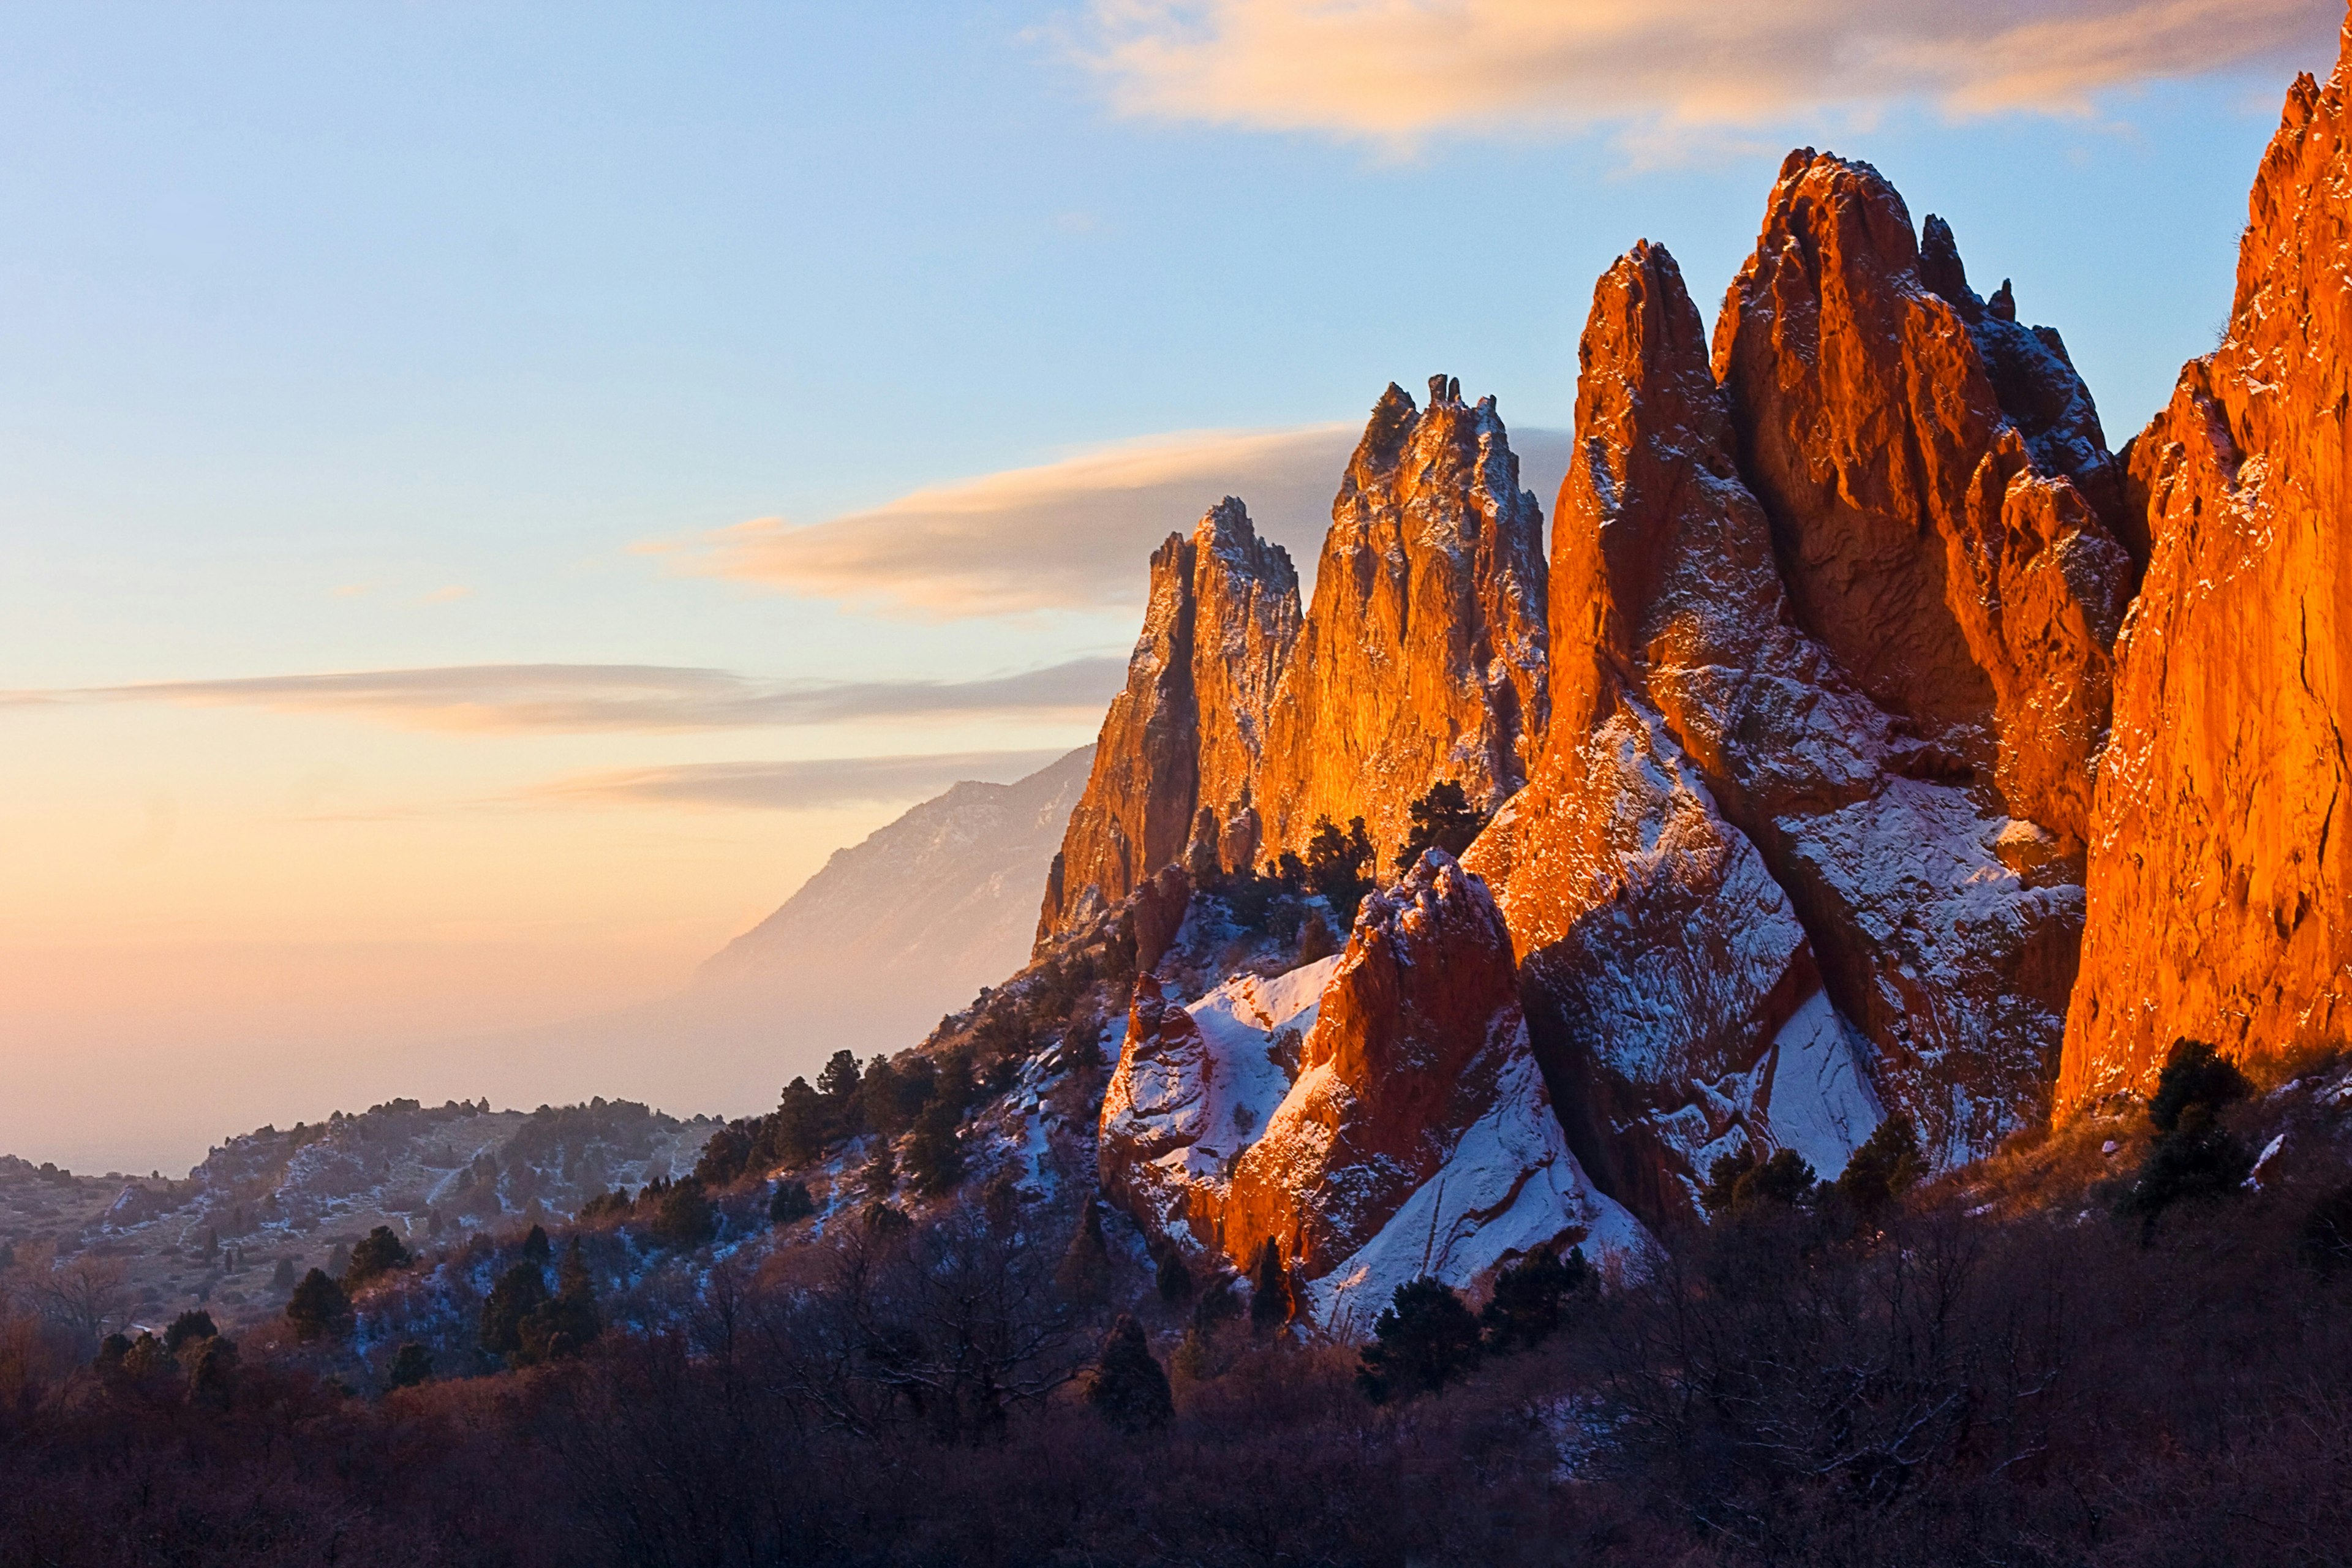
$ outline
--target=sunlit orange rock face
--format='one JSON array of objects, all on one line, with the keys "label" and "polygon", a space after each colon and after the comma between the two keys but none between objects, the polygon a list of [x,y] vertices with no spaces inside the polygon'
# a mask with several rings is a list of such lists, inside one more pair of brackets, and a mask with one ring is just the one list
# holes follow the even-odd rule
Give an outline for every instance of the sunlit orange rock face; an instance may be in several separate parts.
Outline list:
[{"label": "sunlit orange rock face", "polygon": [[1365,910],[1320,1000],[1319,1017],[1304,1042],[1298,1084],[1241,1158],[1226,1189],[1199,1191],[1192,1225],[1236,1259],[1247,1260],[1269,1237],[1309,1276],[1319,1275],[1363,1245],[1443,1163],[1455,1142],[1491,1106],[1499,1074],[1527,1052],[1510,943],[1486,888],[1443,856],[1433,856]]},{"label": "sunlit orange rock face", "polygon": [[1924,256],[1900,197],[1870,166],[1806,153],[1792,153],[1773,193],[1758,248],[1736,279],[1716,331],[1715,368],[1728,395],[1741,468],[1770,521],[1795,623],[1826,650],[1858,689],[1916,732],[1938,772],[1990,783],[2011,812],[2079,847],[2087,834],[2093,762],[2107,724],[2111,646],[2131,586],[2128,559],[2097,514],[2117,511],[2116,475],[2091,405],[2054,332],[2021,328],[2006,285],[1988,306],[1969,289],[1948,226],[1931,218]]},{"label": "sunlit orange rock face", "polygon": [[1518,788],[1548,705],[1541,510],[1517,485],[1518,465],[1491,398],[1465,405],[1447,378],[1433,377],[1426,410],[1392,384],[1381,397],[1341,482],[1309,612],[1301,623],[1297,576],[1285,552],[1256,539],[1240,502],[1228,499],[1185,539],[1172,536],[1152,558],[1150,600],[1126,686],[1105,721],[1091,779],[1053,871],[1041,915],[1040,941],[1121,900],[1161,865],[1190,861],[1197,846],[1231,871],[1303,847],[1319,817],[1364,817],[1385,865],[1404,835],[1411,803],[1441,779],[1459,782],[1475,803],[1491,805]]},{"label": "sunlit orange rock face", "polygon": [[1090,778],[1051,870],[1041,919],[1040,939],[1121,900],[1160,868],[1182,862],[1204,812],[1212,838],[1234,837],[1233,858],[1244,864],[1255,851],[1255,815],[1248,798],[1276,688],[1300,628],[1297,572],[1282,547],[1258,539],[1241,501],[1229,497],[1204,516],[1190,536],[1171,535],[1151,557],[1148,609],[1124,690],[1114,700],[1104,724]]},{"label": "sunlit orange rock face", "polygon": [[1948,229],[1930,219],[1925,259],[1898,196],[1867,166],[1800,153],[1783,170],[1759,243],[1718,321],[1713,353],[1671,258],[1640,247],[1601,279],[1581,347],[1575,461],[1558,506],[1551,585],[1553,699],[1549,750],[1531,784],[1467,857],[1497,885],[1521,959],[1530,1028],[1579,1154],[1611,1192],[1651,1215],[1682,1207],[1712,1158],[1743,1142],[1793,1148],[1833,1166],[1887,1107],[1908,1110],[1942,1159],[1966,1158],[2042,1110],[2054,1065],[2083,912],[2075,866],[2108,708],[2109,648],[2132,565],[2098,515],[2119,493],[2088,399],[2056,343],[1969,292]]},{"label": "sunlit orange rock face", "polygon": [[1491,397],[1468,406],[1445,377],[1433,377],[1425,409],[1392,384],[1380,401],[1342,480],[1303,635],[1276,700],[1258,796],[1266,805],[1272,842],[1293,849],[1304,844],[1319,816],[1341,824],[1361,815],[1385,862],[1404,836],[1410,804],[1442,778],[1460,783],[1474,804],[1492,805],[1518,788],[1545,721],[1548,686],[1542,516],[1534,496],[1518,489],[1518,465]]},{"label": "sunlit orange rock face", "polygon": [[2144,1089],[2176,1037],[2203,1038],[2242,1058],[2284,1052],[2307,1041],[2343,1041],[2352,1019],[2352,868],[2345,728],[2352,683],[2352,561],[2346,556],[2347,348],[2352,340],[2352,154],[2346,150],[2347,66],[2341,61],[2324,89],[2306,76],[2294,85],[2253,187],[2227,338],[2214,353],[2186,366],[2170,404],[2127,448],[2130,498],[2153,541],[2144,587],[2120,637],[2113,736],[2100,771],[2088,879],[2090,912],[2058,1089],[2062,1105],[2075,1106],[2120,1089]]}]

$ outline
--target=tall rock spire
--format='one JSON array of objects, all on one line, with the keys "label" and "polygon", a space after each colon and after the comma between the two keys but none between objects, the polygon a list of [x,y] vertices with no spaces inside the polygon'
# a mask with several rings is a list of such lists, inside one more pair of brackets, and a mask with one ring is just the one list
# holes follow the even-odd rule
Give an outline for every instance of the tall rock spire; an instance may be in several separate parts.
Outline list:
[{"label": "tall rock spire", "polygon": [[1256,847],[1249,784],[1263,749],[1266,713],[1299,630],[1299,584],[1286,551],[1257,537],[1243,502],[1229,497],[1205,514],[1189,537],[1171,534],[1151,557],[1150,601],[1124,690],[1115,698],[1101,730],[1091,775],[1052,868],[1040,920],[1039,941],[1125,898],[1160,868],[1184,860],[1205,812],[1222,855],[1245,863]]},{"label": "tall rock spire", "polygon": [[2343,195],[2352,178],[2352,26],[2342,58],[2324,89],[2306,75],[2294,83],[2252,188],[2228,334],[2215,353],[2185,367],[2170,403],[2127,448],[2129,494],[2153,542],[2144,585],[2119,642],[2113,736],[2100,768],[2088,878],[2089,920],[2058,1089],[2062,1108],[2147,1084],[2177,1037],[2203,1039],[2242,1059],[2285,1052],[2304,1041],[2341,1041],[2352,1021],[2352,773],[2345,738],[2352,710],[2352,538],[2347,538],[2347,407],[2352,407],[2352,213]]},{"label": "tall rock spire", "polygon": [[1384,862],[1405,835],[1410,804],[1439,780],[1459,782],[1475,804],[1494,805],[1519,788],[1549,710],[1541,508],[1518,484],[1518,465],[1491,397],[1465,405],[1453,379],[1432,376],[1426,409],[1392,384],[1379,401],[1339,487],[1304,633],[1276,703],[1258,795],[1274,844],[1301,846],[1319,816],[1364,816]]}]

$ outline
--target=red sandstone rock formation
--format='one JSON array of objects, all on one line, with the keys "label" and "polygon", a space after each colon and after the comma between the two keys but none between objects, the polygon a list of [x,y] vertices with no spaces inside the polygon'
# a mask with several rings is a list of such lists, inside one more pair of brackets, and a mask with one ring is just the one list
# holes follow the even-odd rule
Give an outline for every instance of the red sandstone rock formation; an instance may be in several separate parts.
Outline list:
[{"label": "red sandstone rock formation", "polygon": [[1121,900],[1164,866],[1182,862],[1205,812],[1212,837],[1244,864],[1255,854],[1255,829],[1249,786],[1264,745],[1265,717],[1299,628],[1298,580],[1286,551],[1257,538],[1242,502],[1228,497],[1203,518],[1189,538],[1172,534],[1151,558],[1149,607],[1124,690],[1114,700],[1103,726],[1091,775],[1051,870],[1040,921],[1039,941]]},{"label": "red sandstone rock formation", "polygon": [[1642,246],[1601,279],[1581,349],[1575,458],[1555,515],[1551,743],[1534,782],[1468,857],[1497,884],[1519,952],[1530,1024],[1579,1152],[1611,1191],[1650,1215],[1679,1208],[1712,1156],[1740,1138],[1791,1146],[1832,1169],[1887,1103],[1909,1110],[1941,1158],[1964,1159],[2040,1113],[2046,1100],[2082,914],[2067,853],[2085,825],[2082,786],[2105,725],[2107,637],[2131,568],[2076,484],[2111,500],[2114,476],[2087,400],[2054,340],[2014,327],[2005,291],[1989,307],[1969,291],[1948,228],[1931,223],[1928,268],[1960,304],[1929,290],[1900,199],[1868,168],[1801,154],[1786,166],[1758,250],[1727,300],[1710,369],[1703,330],[1670,257]]},{"label": "red sandstone rock formation", "polygon": [[[1141,984],[1104,1110],[1100,1151],[1102,1184],[1156,1233],[1246,1267],[1269,1237],[1278,1244],[1316,1316],[1328,1321],[1352,1312],[1369,1321],[1398,1284],[1429,1271],[1465,1284],[1538,1246],[1588,1240],[1597,1248],[1631,1246],[1637,1233],[1624,1212],[1592,1191],[1565,1142],[1520,1018],[1510,945],[1500,914],[1483,884],[1435,850],[1393,889],[1369,898],[1344,953],[1271,981],[1241,976],[1185,1009],[1172,1005],[1154,981]],[[1306,1025],[1303,1043],[1282,1034]]]},{"label": "red sandstone rock formation", "polygon": [[1790,155],[1773,193],[1757,250],[1735,279],[1715,333],[1715,370],[1728,393],[1742,474],[1769,517],[1794,617],[1864,695],[1919,732],[1922,765],[1950,778],[1979,778],[1996,786],[2009,811],[2078,847],[2087,836],[2092,766],[2107,723],[2111,646],[2130,586],[2130,560],[2099,520],[2094,502],[2112,502],[2116,484],[2093,411],[2055,334],[2018,330],[2006,285],[1989,308],[1969,292],[1947,226],[1934,223],[1925,264],[1902,200],[1873,168],[1804,151]]},{"label": "red sandstone rock formation", "polygon": [[2345,729],[2352,693],[2352,546],[2347,539],[2347,408],[2352,405],[2352,163],[2347,100],[2352,90],[2352,29],[2325,89],[2306,76],[2296,81],[2253,187],[2228,334],[2218,351],[2186,366],[2171,403],[2127,449],[2130,493],[2154,542],[2144,586],[2120,639],[2113,738],[2100,769],[2088,879],[2089,917],[2058,1089],[2061,1106],[2078,1106],[2116,1089],[2146,1088],[2176,1037],[2202,1038],[2243,1059],[2273,1056],[2307,1041],[2342,1042],[2352,1025],[2352,856]]},{"label": "red sandstone rock formation", "polygon": [[1392,384],[1379,402],[1340,486],[1299,648],[1282,681],[1257,794],[1272,845],[1301,847],[1318,816],[1364,816],[1384,863],[1405,836],[1409,805],[1439,780],[1460,782],[1475,805],[1492,805],[1518,789],[1546,721],[1548,679],[1542,514],[1534,496],[1518,489],[1518,466],[1491,397],[1467,406],[1447,377],[1433,377],[1425,410]]}]

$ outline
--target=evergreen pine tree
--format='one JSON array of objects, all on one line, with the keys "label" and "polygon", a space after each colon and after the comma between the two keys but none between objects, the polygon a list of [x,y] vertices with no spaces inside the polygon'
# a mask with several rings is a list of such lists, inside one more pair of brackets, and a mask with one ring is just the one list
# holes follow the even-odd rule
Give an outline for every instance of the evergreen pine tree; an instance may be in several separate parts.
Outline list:
[{"label": "evergreen pine tree", "polygon": [[429,1380],[433,1371],[433,1357],[427,1347],[412,1342],[401,1344],[391,1364],[388,1380],[390,1386],[396,1389],[418,1385]]},{"label": "evergreen pine tree", "polygon": [[1103,1230],[1099,1205],[1089,1200],[1055,1272],[1055,1285],[1069,1300],[1088,1307],[1100,1306],[1108,1298],[1111,1274],[1111,1263]]},{"label": "evergreen pine tree", "polygon": [[1192,1296],[1194,1289],[1192,1274],[1179,1248],[1171,1244],[1161,1243],[1155,1251],[1155,1288],[1161,1300],[1171,1304],[1180,1303]]},{"label": "evergreen pine tree", "polygon": [[1565,1300],[1586,1282],[1590,1271],[1580,1247],[1574,1247],[1564,1260],[1544,1247],[1503,1268],[1496,1277],[1493,1295],[1479,1316],[1487,1350],[1502,1352],[1538,1346],[1561,1325]]},{"label": "evergreen pine tree", "polygon": [[2221,1123],[2221,1111],[2252,1092],[2251,1083],[2209,1044],[2182,1038],[2173,1046],[2148,1106],[2149,1120],[2159,1134],[2120,1206],[2124,1213],[2142,1219],[2144,1239],[2152,1237],[2159,1214],[2184,1199],[2221,1197],[2235,1191],[2252,1166],[2251,1153]]},{"label": "evergreen pine tree", "polygon": [[1409,806],[1410,831],[1400,847],[1395,865],[1400,877],[1411,871],[1428,849],[1434,847],[1458,858],[1485,827],[1492,814],[1479,812],[1472,807],[1460,783],[1450,779],[1438,782]]},{"label": "evergreen pine tree", "polygon": [[275,1289],[290,1290],[296,1283],[298,1278],[293,1259],[289,1257],[281,1257],[278,1261],[272,1278],[272,1284]]},{"label": "evergreen pine tree", "polygon": [[190,1341],[182,1358],[188,1379],[190,1398],[195,1403],[215,1408],[225,1407],[230,1399],[233,1374],[239,1357],[235,1341],[215,1334]]},{"label": "evergreen pine tree", "polygon": [[1087,1389],[1087,1402],[1111,1424],[1128,1432],[1140,1432],[1164,1425],[1172,1415],[1172,1398],[1166,1373],[1151,1355],[1141,1328],[1130,1315],[1121,1314],[1106,1338]]},{"label": "evergreen pine tree", "polygon": [[877,1053],[867,1064],[858,1091],[867,1128],[887,1137],[894,1137],[906,1131],[912,1116],[906,1103],[901,1078],[887,1056]]},{"label": "evergreen pine tree", "polygon": [[957,1111],[944,1096],[932,1101],[916,1120],[907,1142],[908,1170],[919,1194],[937,1197],[953,1189],[962,1178],[964,1163]]},{"label": "evergreen pine tree", "polygon": [[855,1055],[845,1048],[834,1053],[818,1077],[816,1088],[824,1104],[830,1137],[850,1136],[863,1130],[860,1101],[861,1073]]},{"label": "evergreen pine tree", "polygon": [[1837,1193],[1864,1218],[1874,1218],[1923,1177],[1927,1170],[1909,1113],[1898,1110],[1880,1125],[1850,1157],[1846,1167],[1833,1184]]},{"label": "evergreen pine tree", "polygon": [[661,1197],[653,1214],[650,1230],[656,1240],[667,1247],[683,1249],[696,1247],[712,1239],[717,1232],[719,1213],[707,1195],[701,1184],[690,1177],[674,1184]]},{"label": "evergreen pine tree", "polygon": [[540,1264],[527,1258],[514,1264],[496,1283],[484,1303],[478,1341],[484,1350],[501,1356],[515,1357],[522,1349],[522,1321],[549,1300],[545,1279]]},{"label": "evergreen pine tree", "polygon": [[1253,1292],[1249,1310],[1252,1327],[1261,1331],[1288,1323],[1295,1309],[1290,1279],[1276,1241],[1269,1237],[1263,1244],[1253,1275]]},{"label": "evergreen pine tree", "polygon": [[176,1355],[184,1345],[195,1340],[217,1337],[218,1331],[209,1313],[202,1309],[182,1311],[167,1328],[163,1341],[165,1350]]},{"label": "evergreen pine tree", "polygon": [[810,1189],[805,1183],[797,1181],[778,1182],[771,1199],[768,1213],[772,1225],[787,1225],[814,1215],[815,1207]]},{"label": "evergreen pine tree", "polygon": [[861,1173],[861,1184],[869,1197],[877,1203],[885,1201],[895,1193],[898,1179],[898,1165],[890,1140],[877,1137],[873,1151]]},{"label": "evergreen pine tree", "polygon": [[1312,890],[1323,897],[1342,927],[1351,926],[1361,898],[1371,889],[1374,851],[1361,817],[1352,819],[1345,834],[1328,816],[1318,817],[1309,838],[1303,877]]},{"label": "evergreen pine tree", "polygon": [[774,1118],[773,1146],[781,1161],[798,1166],[814,1160],[825,1143],[825,1117],[823,1098],[803,1078],[796,1077],[783,1089]]},{"label": "evergreen pine tree", "polygon": [[352,1316],[348,1297],[341,1286],[323,1270],[312,1268],[295,1288],[284,1311],[298,1341],[309,1342],[341,1334]]},{"label": "evergreen pine tree", "polygon": [[578,1237],[573,1237],[559,1267],[556,1294],[528,1312],[518,1324],[519,1360],[529,1363],[555,1359],[576,1352],[597,1336],[603,1326],[595,1305],[593,1280]]},{"label": "evergreen pine tree", "polygon": [[1817,1182],[1813,1167],[1793,1150],[1780,1149],[1760,1162],[1752,1144],[1742,1147],[1714,1161],[1700,1200],[1715,1218],[1791,1208],[1811,1199]]},{"label": "evergreen pine tree", "polygon": [[378,1278],[409,1266],[413,1259],[398,1237],[389,1226],[375,1226],[352,1250],[350,1263],[341,1280],[347,1290],[354,1290]]},{"label": "evergreen pine tree", "polygon": [[1457,1294],[1436,1279],[1427,1276],[1396,1288],[1391,1307],[1383,1310],[1374,1326],[1375,1340],[1360,1353],[1359,1383],[1374,1403],[1436,1391],[1475,1365],[1482,1347],[1478,1321]]}]

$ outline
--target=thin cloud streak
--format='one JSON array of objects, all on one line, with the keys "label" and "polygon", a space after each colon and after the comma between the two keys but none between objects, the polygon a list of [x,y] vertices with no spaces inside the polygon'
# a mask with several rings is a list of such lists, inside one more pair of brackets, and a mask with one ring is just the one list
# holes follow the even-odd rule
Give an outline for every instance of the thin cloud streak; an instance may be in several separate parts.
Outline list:
[{"label": "thin cloud streak", "polygon": [[2001,112],[2086,113],[2097,94],[2149,81],[2252,68],[2327,48],[2343,10],[2332,0],[1094,0],[1069,36],[1074,55],[1104,79],[1115,106],[1136,116],[1276,131],[1306,131],[1407,146],[1433,133],[1559,134],[1612,125],[1645,141],[1669,131],[1764,125],[1916,100],[1959,116]]},{"label": "thin cloud streak", "polygon": [[1062,750],[984,752],[768,762],[730,762],[602,772],[551,782],[522,793],[517,799],[531,805],[686,806],[740,810],[799,810],[850,805],[892,804],[928,798],[960,782],[1010,783],[1066,755]]},{"label": "thin cloud streak", "polygon": [[239,706],[361,717],[410,729],[473,732],[577,732],[783,727],[868,720],[1019,714],[1029,718],[1097,714],[1124,678],[1125,659],[1104,655],[975,680],[763,681],[719,669],[629,665],[489,665],[138,684],[68,689],[0,692],[0,708],[150,702],[193,706]]},{"label": "thin cloud streak", "polygon": [[[1310,577],[1360,426],[1336,424],[1286,431],[1187,433],[1124,443],[1052,464],[987,475],[919,490],[877,508],[811,525],[763,518],[656,550],[670,553],[685,569],[893,615],[935,620],[1062,611],[1129,609],[1142,603],[1149,554],[1170,532],[1184,531],[1228,494],[1243,498],[1260,533],[1288,549],[1304,574]],[[1513,431],[1524,483],[1548,509],[1568,462],[1568,437],[1559,431]]]}]

